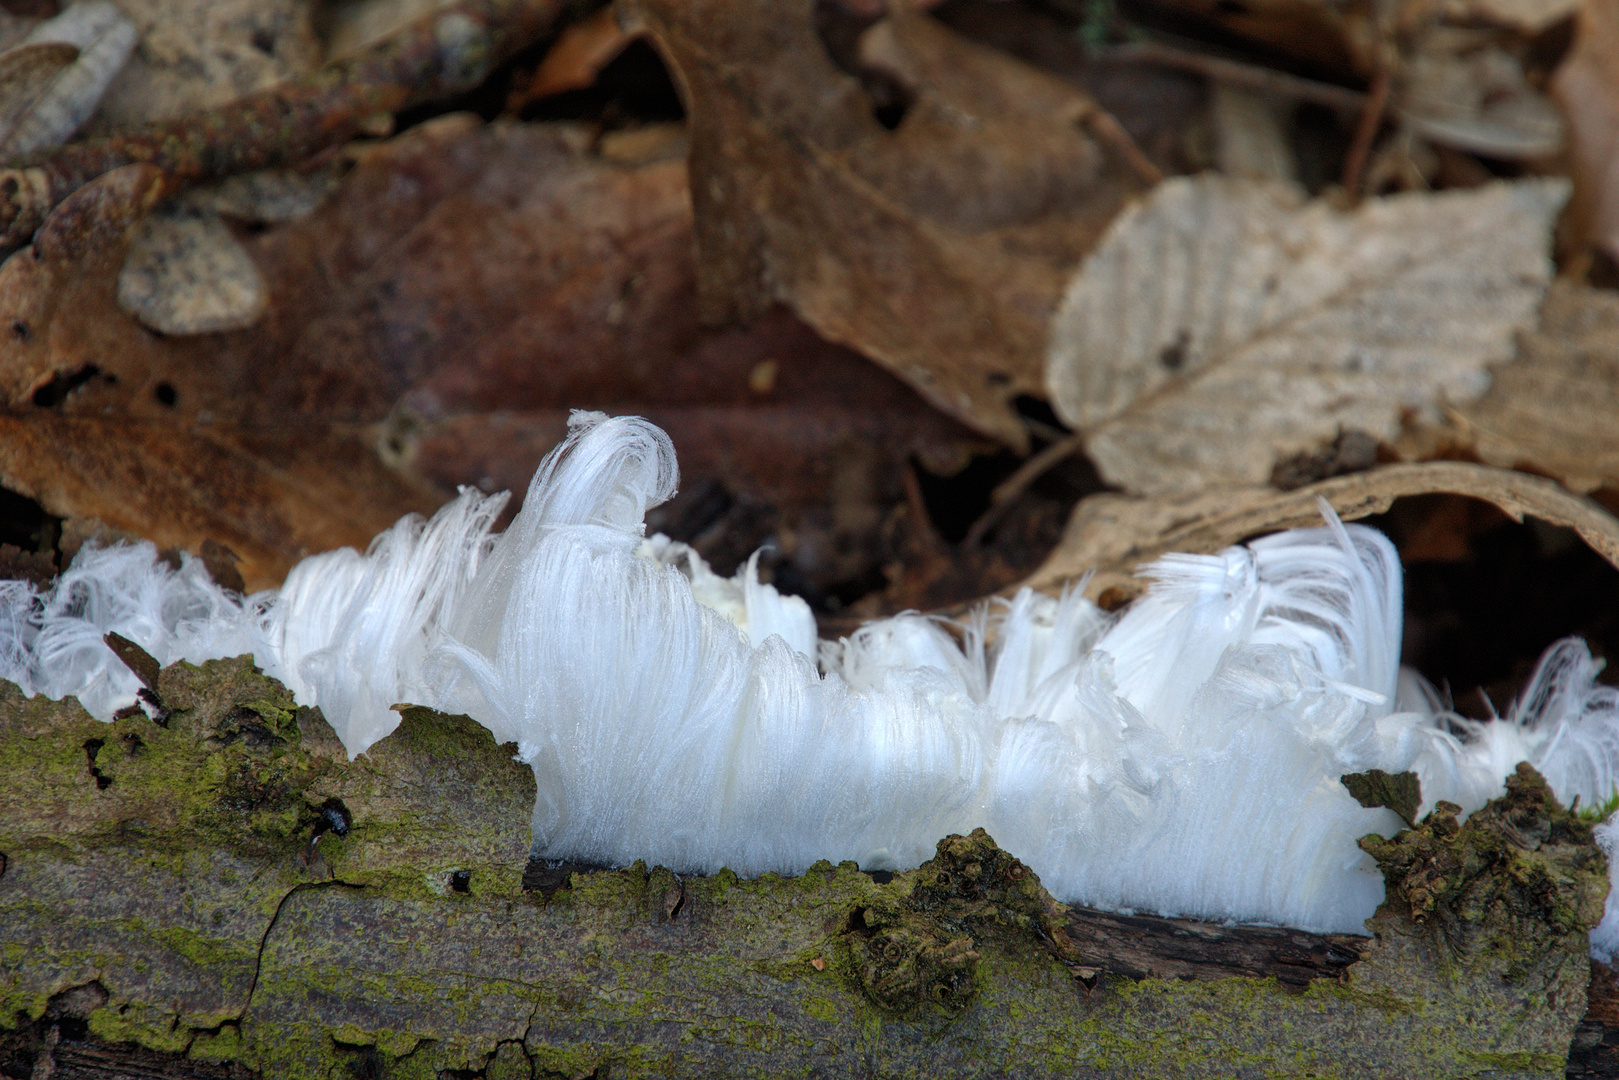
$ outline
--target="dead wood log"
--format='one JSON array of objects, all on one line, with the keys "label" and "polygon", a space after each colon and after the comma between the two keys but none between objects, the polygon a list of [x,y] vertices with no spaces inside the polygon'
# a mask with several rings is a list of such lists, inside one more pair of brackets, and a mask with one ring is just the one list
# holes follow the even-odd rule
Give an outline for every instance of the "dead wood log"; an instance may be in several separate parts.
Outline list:
[{"label": "dead wood log", "polygon": [[1398,1077],[1611,1075],[1619,998],[1607,969],[1590,976],[1584,933],[1601,909],[1607,872],[1585,821],[1561,809],[1534,773],[1520,770],[1505,796],[1460,825],[1441,812],[1374,849],[1390,885],[1367,939],[1096,912],[1056,904],[1028,868],[982,833],[945,838],[922,868],[889,876],[821,862],[799,877],[682,876],[663,867],[598,870],[527,860],[534,777],[473,721],[405,707],[399,730],[350,763],[318,711],[303,709],[245,659],[164,669],[147,704],[103,725],[77,707],[0,689],[0,1074],[11,1076],[466,1076],[1055,1075],[1088,1077],[1286,1075]]}]

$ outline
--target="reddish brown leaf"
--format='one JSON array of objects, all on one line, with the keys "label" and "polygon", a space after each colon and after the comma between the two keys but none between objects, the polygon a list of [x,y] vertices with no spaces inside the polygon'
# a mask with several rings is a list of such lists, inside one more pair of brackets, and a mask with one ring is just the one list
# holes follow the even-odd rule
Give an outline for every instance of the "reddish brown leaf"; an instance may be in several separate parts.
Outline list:
[{"label": "reddish brown leaf", "polygon": [[530,102],[559,93],[591,86],[602,69],[618,56],[637,35],[624,30],[615,8],[607,6],[588,18],[572,24],[565,29],[543,59],[527,89],[508,103],[508,112],[515,112]]},{"label": "reddish brown leaf", "polygon": [[[6,265],[0,315],[27,328],[0,341],[0,385],[11,425],[0,431],[1,478],[61,515],[90,518],[191,551],[210,536],[238,552],[249,585],[270,583],[301,553],[338,544],[361,544],[405,509],[427,509],[462,482],[522,492],[538,460],[561,435],[569,407],[644,413],[671,430],[681,457],[684,491],[654,527],[679,528],[723,564],[771,538],[796,585],[819,596],[882,586],[883,527],[912,459],[939,473],[958,468],[975,439],[871,363],[822,339],[781,308],[747,326],[707,331],[697,323],[690,206],[682,162],[659,149],[648,164],[625,164],[590,152],[582,129],[445,118],[363,153],[341,186],[314,216],[242,238],[268,285],[269,309],[251,330],[167,338],[142,329],[111,302],[124,234],[108,225],[100,246],[78,243],[69,223],[112,182],[103,180],[69,201],[41,238],[42,261],[25,252]],[[72,454],[46,454],[57,441],[73,443]]]},{"label": "reddish brown leaf", "polygon": [[1577,22],[1574,46],[1553,77],[1552,88],[1569,121],[1575,191],[1571,217],[1581,239],[1593,243],[1615,259],[1619,259],[1619,4],[1611,0],[1584,0]]},{"label": "reddish brown leaf", "polygon": [[[245,583],[256,588],[278,582],[292,562],[306,553],[346,544],[361,544],[403,512],[431,507],[434,498],[379,466],[358,433],[319,423],[300,430],[254,411],[251,399],[234,405],[227,419],[193,406],[182,412],[164,402],[178,391],[163,378],[184,365],[117,308],[113,295],[117,274],[133,226],[158,188],[158,172],[147,166],[128,166],[86,186],[56,209],[31,246],[0,265],[0,376],[0,483],[37,500],[57,516],[95,520],[168,546],[197,550],[207,538],[223,542],[240,554]],[[336,472],[334,463],[348,461],[351,468]]]}]

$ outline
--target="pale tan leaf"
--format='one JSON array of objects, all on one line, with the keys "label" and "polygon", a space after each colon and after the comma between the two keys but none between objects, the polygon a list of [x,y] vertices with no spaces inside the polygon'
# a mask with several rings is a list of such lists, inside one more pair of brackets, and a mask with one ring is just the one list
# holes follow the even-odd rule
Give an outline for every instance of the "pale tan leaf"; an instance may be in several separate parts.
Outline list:
[{"label": "pale tan leaf", "polygon": [[196,334],[243,328],[252,325],[264,312],[268,288],[251,257],[215,213],[182,203],[159,208],[139,224],[118,280],[118,305],[148,326],[167,334]]},{"label": "pale tan leaf", "polygon": [[1476,403],[1458,411],[1475,452],[1488,464],[1526,468],[1555,477],[1575,491],[1588,492],[1604,486],[1619,487],[1619,294],[1563,281],[1551,287],[1542,308],[1540,330],[1523,338],[1517,359],[1496,370],[1491,390]]},{"label": "pale tan leaf", "polygon": [[109,86],[128,59],[136,43],[135,25],[109,0],[81,0],[32,30],[21,50],[46,46],[74,48],[76,57],[47,78],[40,68],[26,105],[0,131],[0,154],[15,156],[60,144],[71,136],[95,110]]},{"label": "pale tan leaf", "polygon": [[1343,428],[1392,438],[1403,418],[1474,399],[1488,387],[1487,365],[1511,358],[1515,331],[1528,327],[1552,273],[1548,252],[1551,223],[1568,192],[1565,181],[1499,183],[1472,190],[1372,200],[1347,215],[1281,187],[1208,176],[1170,180],[1116,222],[1070,284],[1052,324],[1046,380],[1059,415],[1087,435],[1087,448],[1109,483],[1146,495],[1265,482],[1277,460],[1324,446]]},{"label": "pale tan leaf", "polygon": [[1435,493],[1458,494],[1490,502],[1518,521],[1527,516],[1575,530],[1594,550],[1619,567],[1619,520],[1593,501],[1544,478],[1472,463],[1433,462],[1384,466],[1376,470],[1334,478],[1289,492],[1260,487],[1142,498],[1115,494],[1095,495],[1080,502],[1069,522],[1062,541],[1026,584],[1045,591],[1056,591],[1091,573],[1085,593],[1114,605],[1138,594],[1145,586],[1134,574],[1143,565],[1168,552],[1209,553],[1250,538],[1277,531],[1320,524],[1317,498],[1325,498],[1343,520],[1351,520],[1386,511],[1396,498]]}]

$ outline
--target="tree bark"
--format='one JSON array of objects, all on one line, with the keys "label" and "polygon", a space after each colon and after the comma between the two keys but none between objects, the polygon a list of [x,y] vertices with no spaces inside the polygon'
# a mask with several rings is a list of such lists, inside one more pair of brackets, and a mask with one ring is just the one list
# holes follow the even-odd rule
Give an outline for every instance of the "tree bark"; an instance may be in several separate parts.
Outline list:
[{"label": "tree bark", "polygon": [[1055,903],[1031,871],[982,832],[945,838],[922,868],[889,876],[821,862],[800,877],[681,876],[665,868],[594,869],[527,859],[534,777],[472,720],[405,707],[399,730],[350,763],[326,722],[242,659],[164,669],[144,706],[101,725],[76,705],[0,692],[0,1076],[529,1076],[990,1075],[1108,1077],[1313,1075],[1391,1077],[1614,1075],[1619,993],[1612,971],[1587,964],[1585,932],[1601,911],[1607,871],[1585,821],[1559,808],[1538,776],[1521,768],[1505,797],[1460,824],[1440,811],[1393,840],[1368,842],[1390,885],[1367,938],[1086,911]]}]

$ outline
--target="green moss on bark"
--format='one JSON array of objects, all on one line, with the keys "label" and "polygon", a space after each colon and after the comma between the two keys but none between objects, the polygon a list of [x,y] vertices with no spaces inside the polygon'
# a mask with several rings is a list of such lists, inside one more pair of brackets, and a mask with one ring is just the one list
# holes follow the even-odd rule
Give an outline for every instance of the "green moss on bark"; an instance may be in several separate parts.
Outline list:
[{"label": "green moss on bark", "polygon": [[[622,1076],[999,1075],[1013,1061],[1035,1076],[1554,1076],[1585,1004],[1585,928],[1599,916],[1607,879],[1588,826],[1557,807],[1539,778],[1520,769],[1504,798],[1462,824],[1441,812],[1390,841],[1367,839],[1391,883],[1361,961],[1298,992],[1269,979],[1135,980],[1097,969],[1063,932],[1067,914],[1029,869],[982,832],[944,839],[930,862],[881,884],[849,864],[819,863],[800,877],[683,876],[657,866],[576,875],[552,897],[520,891],[534,789],[531,772],[472,721],[407,707],[398,730],[351,763],[318,713],[297,708],[282,689],[241,660],[169,667],[159,680],[169,727],[137,717],[101,726],[71,702],[48,703],[0,686],[0,950],[0,1025],[33,1021],[74,988],[97,988],[87,1019],[96,1038],[246,1065],[271,1077],[326,1077],[360,1065],[386,1076],[429,1076],[446,1069]],[[329,828],[336,805],[347,830]]]}]

